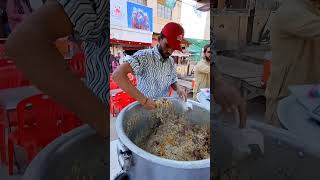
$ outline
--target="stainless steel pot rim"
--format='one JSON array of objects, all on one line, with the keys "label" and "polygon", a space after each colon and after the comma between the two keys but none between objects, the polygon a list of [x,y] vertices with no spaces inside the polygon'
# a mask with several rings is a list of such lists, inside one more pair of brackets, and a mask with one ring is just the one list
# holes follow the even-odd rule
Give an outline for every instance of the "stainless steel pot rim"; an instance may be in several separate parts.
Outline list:
[{"label": "stainless steel pot rim", "polygon": [[[125,146],[131,151],[142,158],[143,158],[154,163],[174,168],[181,169],[196,169],[209,168],[210,166],[210,159],[207,159],[195,161],[180,161],[165,159],[152,154],[145,151],[136,145],[126,136],[123,128],[122,125],[124,113],[128,110],[139,104],[138,102],[133,102],[121,111],[116,121],[116,130],[121,132],[117,132],[119,138],[121,143]],[[209,111],[209,109],[205,107],[201,104],[197,102],[190,100],[188,100],[189,102],[202,108]],[[166,98],[169,99],[173,99],[175,98],[169,97]]]}]

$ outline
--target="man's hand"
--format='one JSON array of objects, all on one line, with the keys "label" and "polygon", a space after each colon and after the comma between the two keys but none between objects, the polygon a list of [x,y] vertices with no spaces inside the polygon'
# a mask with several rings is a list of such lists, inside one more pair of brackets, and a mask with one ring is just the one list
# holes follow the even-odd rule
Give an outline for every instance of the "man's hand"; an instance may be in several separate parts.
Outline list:
[{"label": "man's hand", "polygon": [[239,91],[234,87],[227,84],[222,81],[217,81],[215,87],[213,91],[214,101],[218,104],[222,106],[222,111],[233,112],[237,111],[239,112],[240,128],[244,128],[246,125],[247,114],[246,111],[246,104],[245,100],[241,97]]},{"label": "man's hand", "polygon": [[151,110],[156,108],[156,104],[155,101],[151,100],[153,99],[147,98],[142,99],[144,100],[137,101],[144,106],[144,108]]},{"label": "man's hand", "polygon": [[187,94],[185,90],[179,86],[177,90],[178,91],[176,91],[180,98],[181,98],[185,101],[187,101]]},{"label": "man's hand", "polygon": [[217,81],[216,84],[215,88],[213,91],[214,100],[217,104],[221,105],[223,110],[228,112],[232,112],[233,109],[241,104],[243,100],[238,90],[234,87],[221,81]]}]

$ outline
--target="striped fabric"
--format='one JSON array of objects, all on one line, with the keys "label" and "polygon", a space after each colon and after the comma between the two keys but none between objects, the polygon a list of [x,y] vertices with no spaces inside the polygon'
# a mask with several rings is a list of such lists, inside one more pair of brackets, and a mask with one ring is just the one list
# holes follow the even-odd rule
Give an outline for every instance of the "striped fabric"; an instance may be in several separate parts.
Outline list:
[{"label": "striped fabric", "polygon": [[108,19],[109,11],[109,1],[105,0],[57,0],[63,7],[74,27],[75,36],[80,39],[84,41],[85,45],[86,63],[86,85],[105,103],[109,104],[109,74],[110,70],[108,64],[109,50],[108,46],[109,42],[109,17]]},{"label": "striped fabric", "polygon": [[171,85],[177,81],[176,69],[174,61],[170,56],[168,59],[163,59],[161,55],[158,50],[158,46],[150,49],[141,50],[137,52],[132,56],[126,56],[124,61],[129,63],[133,70],[138,82],[137,87],[139,91],[147,97],[155,99],[168,96],[169,91]]}]

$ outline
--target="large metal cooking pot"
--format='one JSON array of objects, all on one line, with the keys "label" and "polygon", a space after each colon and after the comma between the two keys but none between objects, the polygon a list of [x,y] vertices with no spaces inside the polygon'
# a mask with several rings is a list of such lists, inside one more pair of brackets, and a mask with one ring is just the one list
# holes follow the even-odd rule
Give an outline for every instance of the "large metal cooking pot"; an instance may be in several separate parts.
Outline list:
[{"label": "large metal cooking pot", "polygon": [[109,158],[106,140],[100,136],[92,129],[89,126],[85,125],[84,126],[77,128],[58,138],[43,149],[32,161],[27,168],[22,179],[25,180],[68,180],[75,179],[98,180],[108,180],[107,169],[110,163],[107,161]]},{"label": "large metal cooking pot", "polygon": [[[120,141],[120,147],[118,147],[119,162],[122,167],[124,172],[122,172],[121,177],[125,176],[131,180],[206,180],[210,180],[210,159],[195,161],[178,161],[165,159],[147,152],[140,148],[134,143],[134,139],[144,134],[148,134],[154,125],[155,121],[151,117],[151,112],[145,109],[137,102],[135,102],[122,110],[117,119],[116,126],[116,131]],[[203,123],[210,123],[210,111],[200,104],[194,101],[188,100],[193,106],[193,110],[188,113],[188,120],[192,122],[200,124]],[[177,99],[173,98],[166,98],[172,101],[178,113],[182,113],[182,108],[179,104]]]}]

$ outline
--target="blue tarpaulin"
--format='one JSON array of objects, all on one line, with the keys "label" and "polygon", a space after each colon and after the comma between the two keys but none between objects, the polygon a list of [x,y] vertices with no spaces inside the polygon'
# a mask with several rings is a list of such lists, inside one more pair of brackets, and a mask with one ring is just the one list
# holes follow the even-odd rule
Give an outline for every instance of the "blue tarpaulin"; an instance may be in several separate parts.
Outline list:
[{"label": "blue tarpaulin", "polygon": [[202,57],[201,57],[202,55],[203,47],[211,42],[208,40],[193,39],[189,38],[185,38],[185,40],[186,40],[191,44],[189,45],[191,46],[187,47],[187,51],[191,54],[191,57],[193,61],[200,61]]}]

